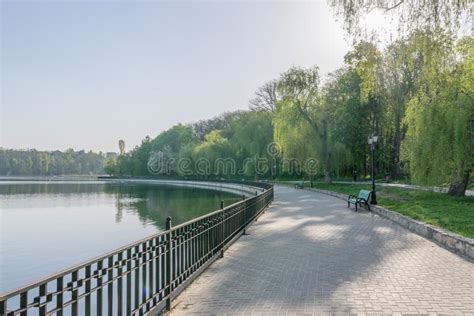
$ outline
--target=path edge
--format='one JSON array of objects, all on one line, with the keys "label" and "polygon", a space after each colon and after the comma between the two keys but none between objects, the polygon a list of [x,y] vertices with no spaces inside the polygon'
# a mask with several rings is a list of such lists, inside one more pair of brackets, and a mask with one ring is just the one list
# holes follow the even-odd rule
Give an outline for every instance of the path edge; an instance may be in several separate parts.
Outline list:
[{"label": "path edge", "polygon": [[[216,261],[223,258],[219,252],[206,262],[203,266],[198,269],[194,275],[177,287],[172,295],[172,306],[171,311],[166,311],[164,302],[158,305],[147,313],[146,316],[171,316],[174,310],[179,302],[177,299],[180,295],[188,289],[190,285]],[[266,213],[273,201],[273,200],[265,206],[260,213],[255,216],[255,218],[251,221],[237,234],[224,246],[224,251],[231,247],[234,243],[238,241],[242,235],[245,235],[245,231],[249,229],[258,219]]]},{"label": "path edge", "polygon": [[[474,262],[474,239],[467,238],[447,230],[418,221],[399,213],[377,205],[371,205],[370,210],[372,213],[389,220],[430,241],[469,261]],[[326,190],[314,188],[305,188],[302,190],[306,190],[328,195],[347,201],[348,195]],[[277,184],[279,185],[290,186],[285,184]]]}]

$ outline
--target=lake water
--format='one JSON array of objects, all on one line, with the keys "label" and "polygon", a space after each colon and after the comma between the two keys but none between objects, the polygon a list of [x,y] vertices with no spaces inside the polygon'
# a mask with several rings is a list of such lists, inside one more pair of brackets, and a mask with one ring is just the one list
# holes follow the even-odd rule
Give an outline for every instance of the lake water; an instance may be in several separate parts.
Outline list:
[{"label": "lake water", "polygon": [[211,190],[155,185],[128,185],[99,182],[18,182],[0,181],[0,292],[12,289],[37,279],[120,247],[164,229],[167,216],[172,216],[173,226],[218,209],[222,200],[228,205],[241,199],[233,194]]}]

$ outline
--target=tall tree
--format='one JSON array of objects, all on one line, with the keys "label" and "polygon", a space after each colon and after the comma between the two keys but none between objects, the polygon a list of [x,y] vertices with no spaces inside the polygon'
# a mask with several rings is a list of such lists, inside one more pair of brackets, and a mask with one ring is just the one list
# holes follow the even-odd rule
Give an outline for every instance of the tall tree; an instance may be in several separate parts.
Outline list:
[{"label": "tall tree", "polygon": [[401,161],[400,157],[401,143],[405,136],[406,130],[402,125],[405,114],[407,102],[412,98],[416,90],[416,81],[419,70],[419,60],[417,52],[413,48],[411,37],[407,39],[400,39],[388,46],[384,53],[383,60],[383,93],[386,104],[386,114],[388,118],[386,126],[386,136],[388,144],[387,152],[388,162],[392,176],[396,178],[400,176],[401,172]]},{"label": "tall tree", "polygon": [[250,105],[250,109],[254,111],[264,111],[273,113],[275,111],[275,107],[277,100],[277,80],[273,80],[267,82],[262,86],[258,88],[258,89],[255,93],[255,98],[249,101]]},{"label": "tall tree", "polygon": [[272,117],[271,113],[263,111],[253,111],[249,112],[239,112],[238,115],[233,116],[229,123],[230,126],[233,131],[232,135],[229,140],[229,144],[231,148],[232,156],[240,167],[242,167],[243,175],[250,177],[257,177],[261,171],[257,172],[257,160],[266,158],[267,160],[272,158],[267,151],[268,146],[273,140],[273,136]]},{"label": "tall tree", "polygon": [[[367,127],[371,126],[372,122],[371,117],[371,110],[365,103],[361,102],[360,91],[362,80],[355,70],[345,67],[330,74],[329,79],[325,87],[325,102],[332,105],[334,109],[331,113],[332,119],[332,123],[330,127],[331,142],[338,148],[342,148],[339,144],[349,152],[350,157],[347,157],[347,153],[338,155],[345,157],[346,166],[340,165],[340,169],[345,169],[346,173],[351,173],[355,170],[366,175],[368,172],[367,166],[368,156],[367,137],[372,133],[372,129]],[[337,160],[338,164],[345,162]]]},{"label": "tall tree", "polygon": [[[423,47],[430,46],[429,53],[420,56],[422,61],[416,94],[408,103],[407,112],[404,122],[407,127],[407,136],[402,145],[405,159],[409,161],[412,180],[423,183],[441,185],[449,184],[449,194],[455,196],[464,196],[474,162],[474,143],[473,139],[474,119],[474,89],[472,83],[474,79],[474,42],[472,37],[466,38],[459,43],[456,50],[453,37],[443,32],[429,32],[418,35],[417,43]],[[420,54],[428,50],[420,49]]]},{"label": "tall tree", "polygon": [[[367,134],[374,134],[380,136],[380,140],[377,145],[379,149],[378,153],[384,152],[385,142],[384,128],[386,125],[386,109],[384,100],[383,85],[382,53],[373,42],[361,41],[349,52],[345,55],[345,62],[348,68],[348,71],[354,73],[360,82],[359,86],[356,90],[359,96],[359,100],[360,104],[359,111],[352,114],[361,118],[359,128],[364,128]],[[386,166],[380,166],[380,160],[376,156],[375,173],[379,172],[378,169],[386,168]],[[364,148],[367,148],[366,137],[356,142],[364,141],[365,145]]]},{"label": "tall tree", "polygon": [[286,137],[284,131],[290,126],[294,127],[296,123],[308,126],[312,131],[315,137],[308,137],[307,144],[314,146],[320,146],[323,163],[322,162],[325,182],[331,182],[331,173],[328,131],[328,111],[325,107],[320,94],[319,87],[320,79],[317,67],[306,69],[294,67],[283,73],[278,83],[278,90],[281,100],[277,102],[275,122],[275,131],[277,139]]}]

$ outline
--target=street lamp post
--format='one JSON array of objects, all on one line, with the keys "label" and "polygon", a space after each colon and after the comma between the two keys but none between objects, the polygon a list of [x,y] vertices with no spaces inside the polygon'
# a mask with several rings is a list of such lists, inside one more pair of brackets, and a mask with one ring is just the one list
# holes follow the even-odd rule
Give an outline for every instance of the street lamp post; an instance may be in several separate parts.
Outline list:
[{"label": "street lamp post", "polygon": [[377,142],[378,138],[378,136],[373,135],[368,137],[368,144],[370,145],[371,153],[371,171],[372,185],[371,200],[370,204],[376,205],[377,203],[376,197],[375,182],[375,165],[374,156],[375,146]]}]

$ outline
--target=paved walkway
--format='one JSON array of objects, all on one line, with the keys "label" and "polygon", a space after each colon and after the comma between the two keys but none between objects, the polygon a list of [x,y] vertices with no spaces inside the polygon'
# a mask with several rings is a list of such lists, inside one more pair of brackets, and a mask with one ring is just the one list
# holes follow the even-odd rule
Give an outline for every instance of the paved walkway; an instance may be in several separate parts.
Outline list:
[{"label": "paved walkway", "polygon": [[249,235],[243,236],[226,251],[224,258],[216,261],[187,289],[176,300],[172,315],[206,314],[227,315],[265,315],[288,314],[294,315],[349,314],[412,314],[474,315],[474,264],[469,262],[389,221],[368,213],[356,213],[348,209],[342,200],[313,192],[276,186],[274,202],[267,212],[249,229]]}]

